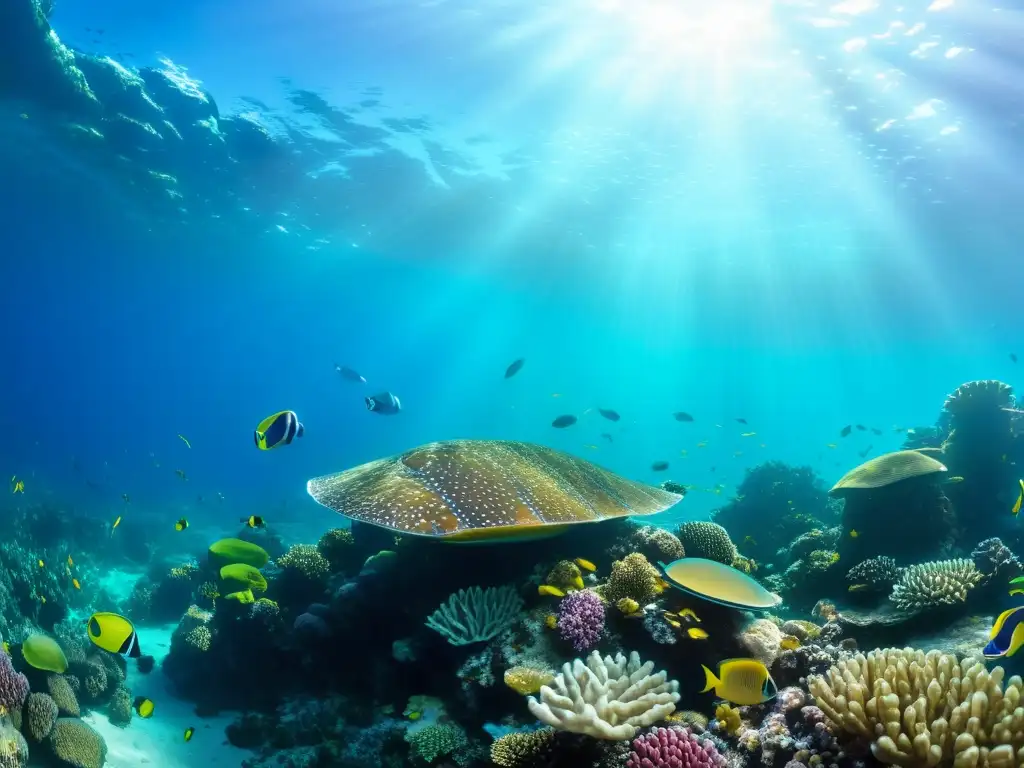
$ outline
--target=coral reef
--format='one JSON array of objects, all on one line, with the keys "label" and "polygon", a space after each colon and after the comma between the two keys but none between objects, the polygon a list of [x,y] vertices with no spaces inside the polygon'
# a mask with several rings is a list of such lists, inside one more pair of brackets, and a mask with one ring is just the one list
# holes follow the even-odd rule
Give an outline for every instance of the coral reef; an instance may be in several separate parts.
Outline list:
[{"label": "coral reef", "polygon": [[669,728],[656,728],[636,738],[632,743],[632,751],[625,764],[625,768],[724,768],[726,763],[712,742],[706,739],[702,741],[687,728],[671,727]]},{"label": "coral reef", "polygon": [[586,651],[598,643],[605,630],[605,607],[598,595],[589,590],[581,590],[565,596],[559,603],[558,616],[558,629],[563,639],[571,643],[576,651]]},{"label": "coral reef", "polygon": [[82,720],[62,717],[57,719],[47,741],[54,755],[65,764],[73,768],[102,768],[106,759],[107,749],[105,741],[98,733]]},{"label": "coral reef", "polygon": [[982,579],[982,574],[971,560],[961,558],[947,561],[928,562],[908,567],[903,572],[899,580],[894,584],[890,599],[899,609],[912,611],[962,603],[967,599],[969,593]]},{"label": "coral reef", "polygon": [[726,529],[717,523],[696,521],[682,523],[678,532],[679,537],[688,556],[709,559],[731,565],[736,558],[738,553]]},{"label": "coral reef", "polygon": [[27,699],[23,714],[24,731],[34,742],[41,742],[49,736],[58,718],[58,708],[56,703],[49,695],[42,693],[31,693]]},{"label": "coral reef", "polygon": [[892,557],[880,556],[862,561],[848,571],[846,578],[853,585],[861,585],[872,590],[890,590],[895,582],[900,578],[901,569],[897,567],[896,562]]},{"label": "coral reef", "polygon": [[425,621],[426,625],[443,636],[453,645],[465,645],[490,640],[506,629],[506,625],[518,615],[523,603],[513,587],[504,587],[483,589],[476,587],[454,593]]},{"label": "coral reef", "polygon": [[609,603],[615,604],[624,599],[632,600],[641,606],[645,605],[661,593],[659,573],[641,553],[631,553],[621,560],[613,562],[610,575],[606,583],[600,587],[599,594]]}]

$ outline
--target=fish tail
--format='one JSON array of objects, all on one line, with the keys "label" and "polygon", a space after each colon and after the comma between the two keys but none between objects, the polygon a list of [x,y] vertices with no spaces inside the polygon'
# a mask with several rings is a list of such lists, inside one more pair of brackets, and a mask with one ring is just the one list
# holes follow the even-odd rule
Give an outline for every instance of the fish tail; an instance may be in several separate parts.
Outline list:
[{"label": "fish tail", "polygon": [[712,690],[722,682],[715,676],[714,672],[704,665],[702,665],[702,669],[704,670],[706,678],[706,684],[701,693],[706,693]]}]

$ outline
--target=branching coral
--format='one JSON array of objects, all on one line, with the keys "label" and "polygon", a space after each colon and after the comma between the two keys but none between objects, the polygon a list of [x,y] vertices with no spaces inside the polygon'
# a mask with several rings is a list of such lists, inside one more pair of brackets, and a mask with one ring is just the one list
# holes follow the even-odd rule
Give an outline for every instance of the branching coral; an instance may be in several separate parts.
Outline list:
[{"label": "branching coral", "polygon": [[539,698],[529,697],[528,704],[531,713],[543,723],[559,730],[585,734],[599,739],[618,740],[634,738],[639,728],[651,725],[674,711],[679,695],[677,681],[668,681],[665,671],[652,674],[653,662],[641,664],[637,652],[632,652],[628,660],[621,654],[602,658],[595,650],[585,662],[577,658],[572,664],[565,664],[550,686],[541,687]]},{"label": "branching coral", "polygon": [[736,559],[738,553],[728,533],[724,527],[716,523],[701,521],[690,521],[682,524],[679,529],[679,537],[688,556],[714,560],[729,565]]},{"label": "branching coral", "polygon": [[502,768],[521,768],[525,766],[542,764],[544,756],[550,751],[555,730],[551,728],[543,728],[533,731],[517,731],[502,736],[495,740],[491,747],[491,762]]},{"label": "branching coral", "polygon": [[351,560],[355,544],[355,540],[351,530],[347,528],[336,528],[328,531],[321,536],[316,547],[321,555],[327,560],[332,571],[342,570]]},{"label": "branching coral", "polygon": [[493,587],[485,590],[477,586],[454,593],[433,613],[426,620],[426,625],[441,634],[453,645],[464,645],[490,640],[506,629],[517,616],[522,606],[522,601],[513,586]]},{"label": "branching coral", "polygon": [[1020,561],[1008,547],[997,536],[980,542],[971,553],[974,564],[987,579],[996,576],[1009,579],[1021,574],[1023,569]]},{"label": "branching coral", "polygon": [[613,562],[609,579],[600,589],[601,596],[609,603],[617,603],[624,598],[629,598],[644,606],[655,598],[661,591],[659,584],[660,574],[641,553],[631,553],[621,560]]},{"label": "branching coral", "polygon": [[846,578],[853,584],[859,584],[878,590],[890,588],[900,576],[902,570],[896,566],[896,562],[893,558],[885,556],[879,556],[862,561],[849,570]]},{"label": "branching coral", "polygon": [[292,570],[299,572],[306,578],[313,581],[325,578],[330,573],[330,565],[328,561],[316,546],[304,544],[295,544],[289,550],[276,561],[277,565],[285,571]]},{"label": "branching coral", "polygon": [[456,725],[448,724],[436,724],[427,726],[407,736],[407,740],[411,744],[410,752],[418,757],[426,763],[431,764],[439,758],[449,755],[464,747],[469,743],[464,731]]},{"label": "branching coral", "polygon": [[894,587],[889,599],[901,610],[917,610],[961,603],[965,601],[969,592],[981,581],[982,575],[972,561],[961,558],[952,560],[929,562],[907,567]]},{"label": "branching coral", "polygon": [[557,626],[562,638],[570,642],[576,651],[586,651],[595,646],[605,632],[605,607],[598,595],[588,589],[566,595],[560,602]]},{"label": "branching coral", "polygon": [[980,659],[968,658],[958,663],[956,657],[938,652],[891,648],[857,655],[839,662],[824,675],[809,678],[810,689],[828,720],[850,738],[871,742],[871,752],[882,762],[912,768],[1008,768],[1024,765],[1024,721],[1024,710],[1020,709],[1024,683],[1014,675],[1003,687],[1004,671],[1000,666],[988,671]]}]

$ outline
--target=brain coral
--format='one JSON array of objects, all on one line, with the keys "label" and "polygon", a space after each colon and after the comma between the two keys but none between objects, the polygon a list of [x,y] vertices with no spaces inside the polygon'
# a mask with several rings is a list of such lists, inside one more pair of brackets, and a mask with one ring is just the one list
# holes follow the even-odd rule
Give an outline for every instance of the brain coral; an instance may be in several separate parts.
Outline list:
[{"label": "brain coral", "polygon": [[653,526],[646,525],[640,527],[631,534],[628,540],[629,551],[638,551],[645,555],[649,560],[660,561],[667,563],[683,558],[686,554],[682,543],[676,535],[665,529]]},{"label": "brain coral", "polygon": [[107,748],[102,736],[81,720],[76,718],[59,718],[56,722],[48,742],[55,756],[72,768],[102,768],[106,758]]},{"label": "brain coral", "polygon": [[288,551],[277,560],[277,565],[283,569],[297,571],[307,578],[314,581],[325,578],[330,573],[330,566],[328,561],[314,545],[298,544],[290,547]]},{"label": "brain coral", "polygon": [[968,658],[958,663],[957,657],[936,651],[891,648],[852,656],[833,665],[824,676],[810,676],[809,687],[829,721],[850,740],[870,743],[871,752],[879,761],[908,768],[1011,768],[1024,766],[1024,751],[1014,751],[1024,743],[1024,711],[1020,710],[1024,684],[1016,675],[1003,686],[1004,671],[1000,666],[988,671],[982,659]]},{"label": "brain coral", "polygon": [[905,610],[915,610],[962,603],[966,600],[968,592],[977,585],[983,576],[971,560],[961,558],[952,560],[923,563],[906,568],[894,587],[889,599],[899,608]]},{"label": "brain coral", "polygon": [[703,521],[691,521],[682,524],[679,529],[679,537],[688,556],[708,559],[731,565],[738,553],[725,528],[715,523]]},{"label": "brain coral", "polygon": [[33,740],[38,742],[44,740],[51,732],[58,717],[58,706],[51,697],[44,693],[31,693],[28,697],[23,715],[23,726],[26,734]]},{"label": "brain coral", "polygon": [[543,764],[545,756],[550,752],[555,731],[551,728],[543,728],[533,731],[520,731],[507,734],[494,741],[491,747],[491,761],[502,768],[524,768],[528,766]]},{"label": "brain coral", "polygon": [[14,669],[11,658],[8,654],[0,652],[0,705],[10,711],[21,708],[28,694],[29,688],[28,680],[25,676]]},{"label": "brain coral", "polygon": [[658,572],[641,553],[631,553],[621,560],[613,562],[609,578],[601,590],[602,596],[610,603],[617,603],[624,598],[632,599],[642,606],[648,604],[661,591],[658,585],[660,577]]},{"label": "brain coral", "polygon": [[72,687],[70,680],[78,679],[51,673],[46,680],[47,688],[51,697],[58,708],[60,714],[73,717],[79,717],[81,713],[76,694]]}]

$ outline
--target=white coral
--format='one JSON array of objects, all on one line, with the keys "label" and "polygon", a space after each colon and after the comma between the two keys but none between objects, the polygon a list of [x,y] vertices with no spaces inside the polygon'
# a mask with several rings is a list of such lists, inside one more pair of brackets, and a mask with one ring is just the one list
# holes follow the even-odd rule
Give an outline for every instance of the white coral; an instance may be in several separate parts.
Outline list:
[{"label": "white coral", "polygon": [[531,713],[545,724],[557,729],[608,740],[631,740],[640,728],[649,726],[672,713],[679,698],[677,681],[668,681],[665,670],[652,675],[653,662],[641,663],[637,653],[632,651],[628,660],[620,653],[602,658],[596,650],[587,658],[586,665],[580,658],[565,664],[550,686],[541,686],[538,699],[530,696],[527,702]]},{"label": "white coral", "polygon": [[893,588],[890,599],[898,608],[905,610],[916,610],[946,605],[953,605],[965,602],[969,591],[979,583],[983,576],[972,561],[961,558],[952,560],[923,563],[906,568]]}]

